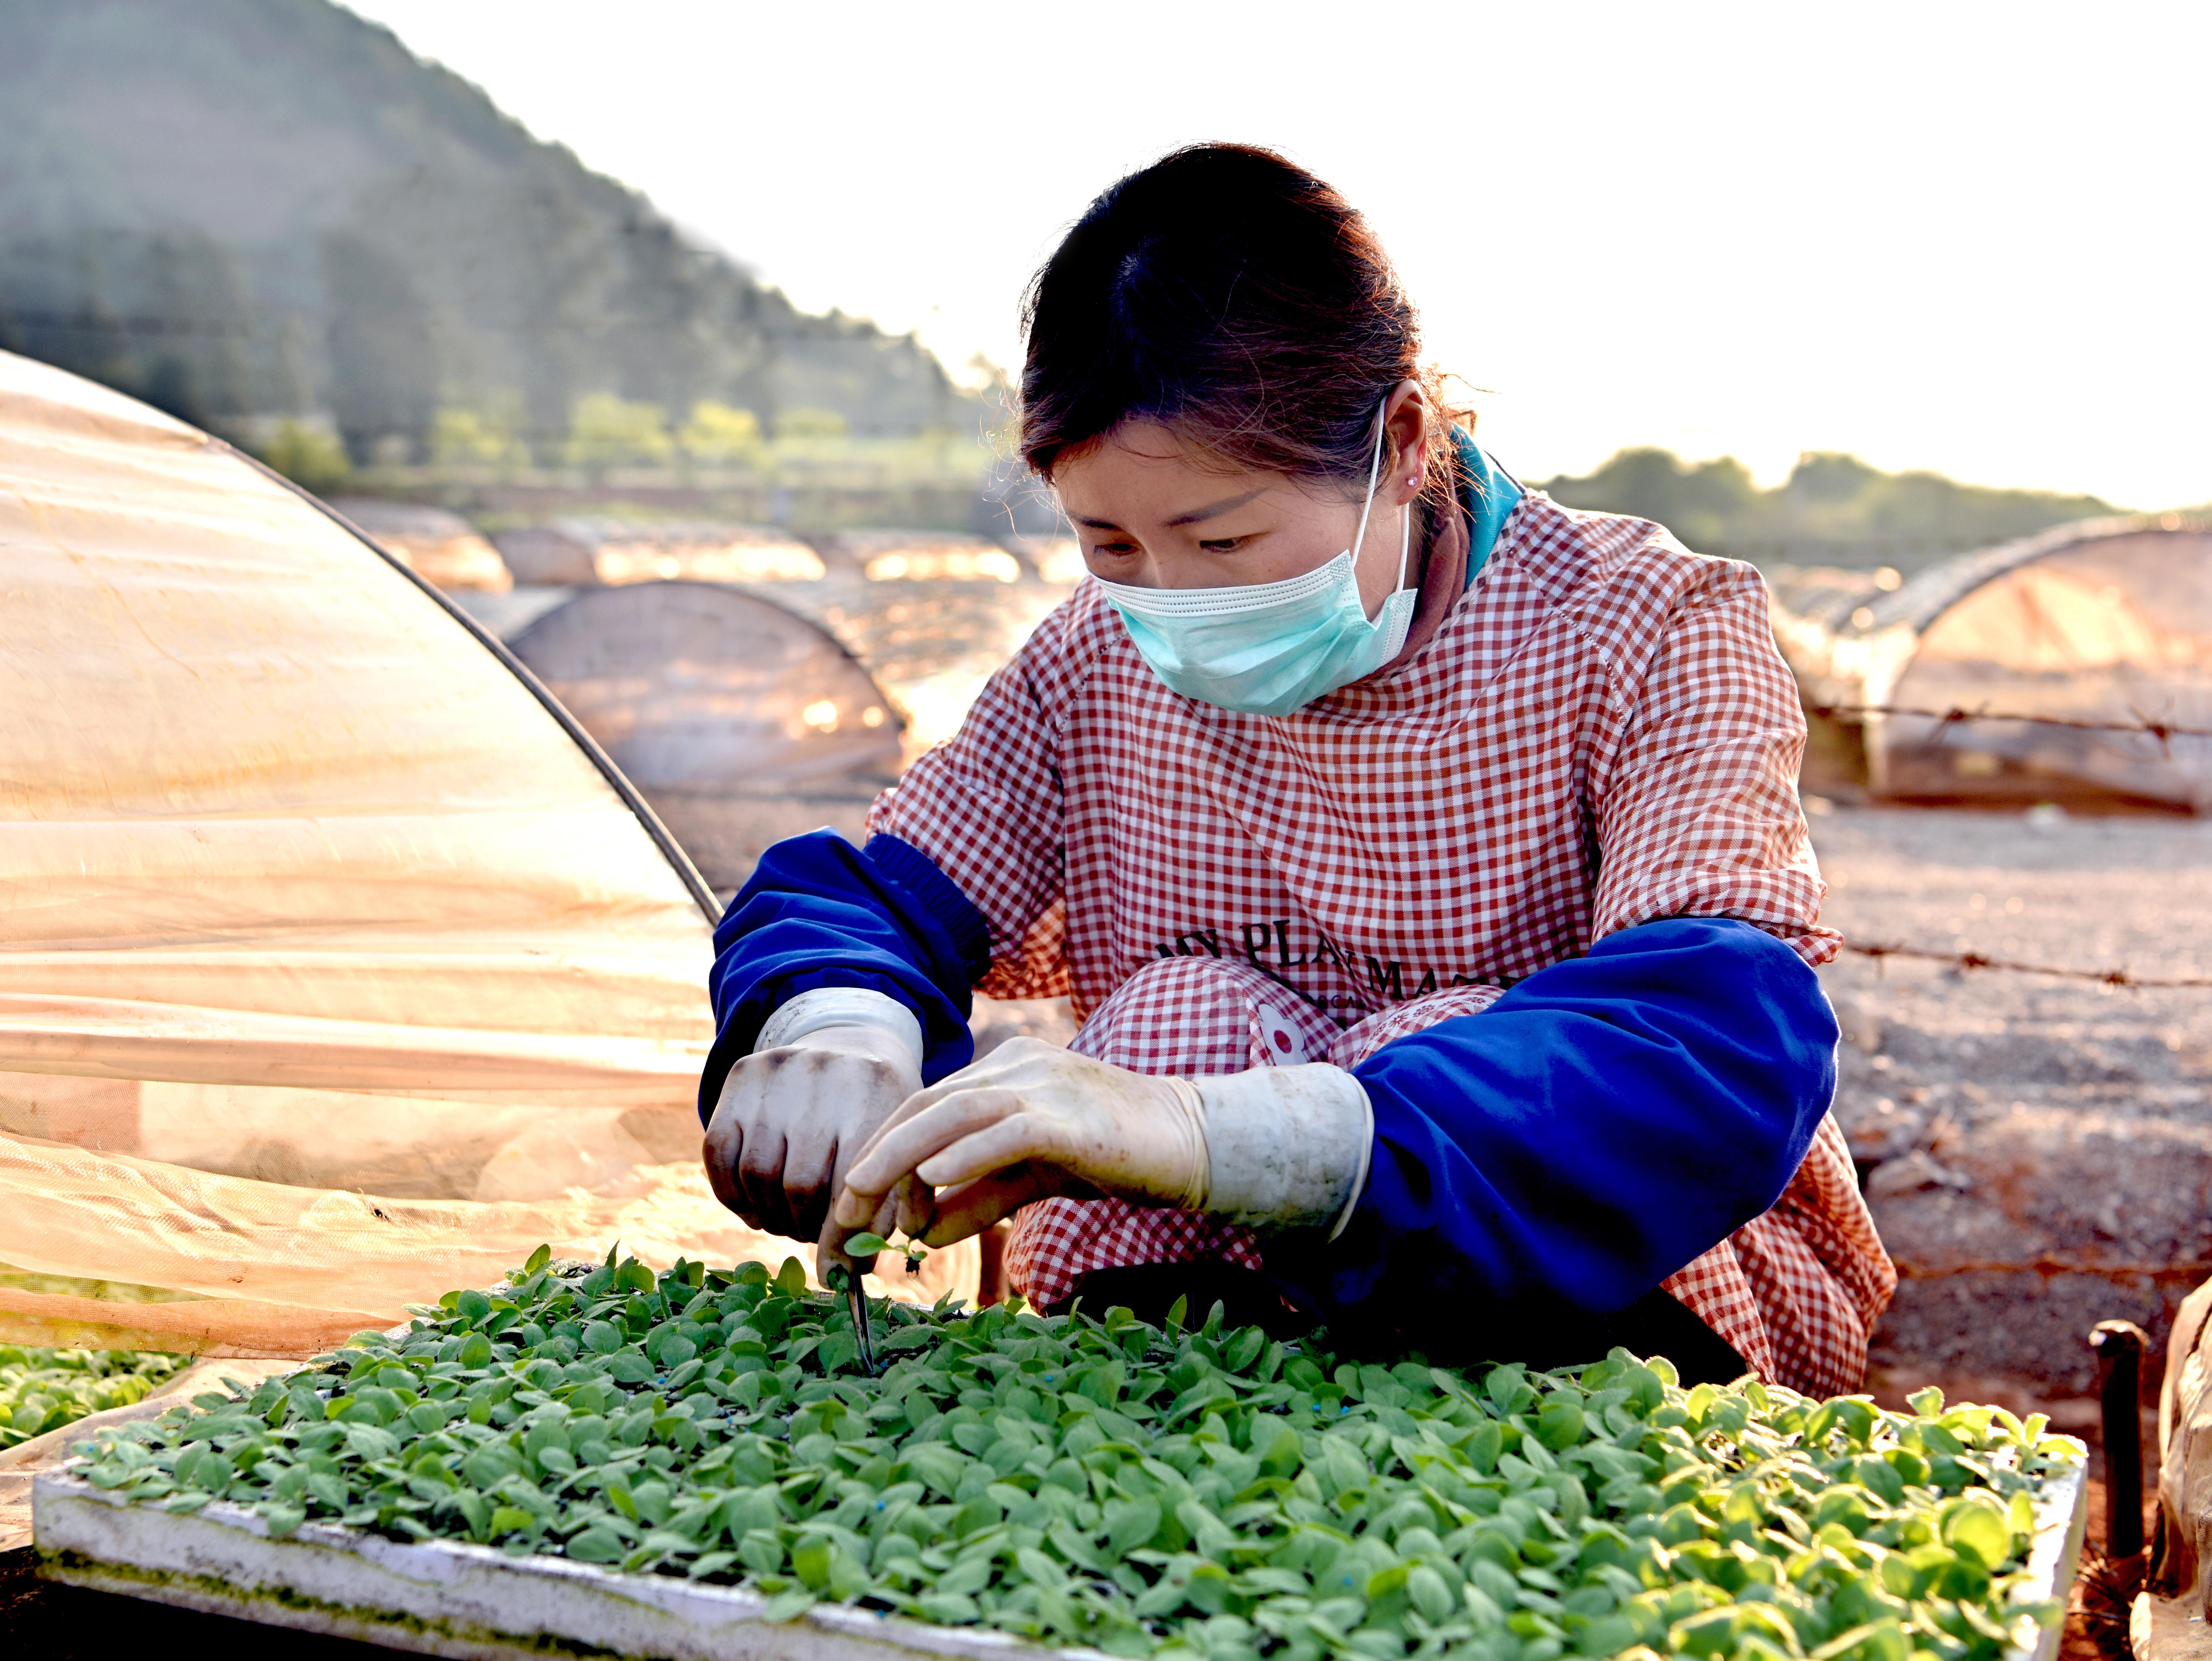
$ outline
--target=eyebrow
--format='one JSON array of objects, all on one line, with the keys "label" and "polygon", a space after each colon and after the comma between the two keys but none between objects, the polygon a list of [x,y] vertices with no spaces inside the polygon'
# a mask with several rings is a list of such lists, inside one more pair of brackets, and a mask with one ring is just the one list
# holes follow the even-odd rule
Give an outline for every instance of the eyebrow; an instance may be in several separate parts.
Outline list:
[{"label": "eyebrow", "polygon": [[[1213,519],[1249,503],[1267,491],[1270,487],[1264,485],[1237,496],[1218,502],[1168,520],[1164,524],[1172,527],[1191,525]],[[1124,528],[1113,521],[1079,516],[1076,522],[1093,529],[1118,531]]]}]

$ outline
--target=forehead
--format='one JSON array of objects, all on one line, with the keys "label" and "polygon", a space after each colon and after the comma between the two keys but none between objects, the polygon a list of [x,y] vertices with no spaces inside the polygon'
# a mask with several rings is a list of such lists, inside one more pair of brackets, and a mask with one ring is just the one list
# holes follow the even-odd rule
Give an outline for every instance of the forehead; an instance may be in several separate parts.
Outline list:
[{"label": "forehead", "polygon": [[1239,467],[1191,444],[1164,425],[1149,422],[1127,423],[1092,443],[1065,453],[1053,467],[1052,482],[1072,516],[1079,521],[1143,517],[1164,521],[1224,511],[1265,499],[1293,485],[1283,473]]}]

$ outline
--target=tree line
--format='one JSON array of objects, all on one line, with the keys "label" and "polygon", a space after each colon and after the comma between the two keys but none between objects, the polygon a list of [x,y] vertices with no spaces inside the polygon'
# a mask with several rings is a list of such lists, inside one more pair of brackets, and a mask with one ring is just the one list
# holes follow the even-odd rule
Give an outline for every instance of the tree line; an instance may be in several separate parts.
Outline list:
[{"label": "tree line", "polygon": [[1891,565],[1905,571],[1956,552],[2028,535],[2057,524],[2120,511],[2097,496],[1966,484],[1931,472],[1886,472],[1846,453],[1806,453],[1783,484],[1761,490],[1745,465],[1732,457],[1690,463],[1662,447],[1625,448],[1587,476],[1560,475],[1543,483],[1545,492],[1568,506],[1633,514],[1664,524],[1691,549],[1769,563]]}]

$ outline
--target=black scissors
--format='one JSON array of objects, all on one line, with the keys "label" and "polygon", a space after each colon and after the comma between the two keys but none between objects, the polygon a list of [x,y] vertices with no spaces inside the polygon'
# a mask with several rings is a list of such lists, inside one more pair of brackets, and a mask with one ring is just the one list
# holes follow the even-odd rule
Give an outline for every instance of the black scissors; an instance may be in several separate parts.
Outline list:
[{"label": "black scissors", "polygon": [[847,1293],[858,1347],[859,1358],[866,1372],[872,1378],[878,1371],[872,1344],[868,1305],[858,1264],[848,1265]]}]

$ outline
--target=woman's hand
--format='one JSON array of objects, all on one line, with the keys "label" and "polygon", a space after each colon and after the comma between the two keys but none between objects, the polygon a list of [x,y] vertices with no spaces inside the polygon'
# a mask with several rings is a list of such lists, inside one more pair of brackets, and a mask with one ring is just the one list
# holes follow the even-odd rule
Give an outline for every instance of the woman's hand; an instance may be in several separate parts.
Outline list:
[{"label": "woman's hand", "polygon": [[856,1023],[815,1028],[791,1043],[745,1056],[732,1068],[705,1138],[703,1159],[711,1183],[722,1203],[755,1227],[792,1238],[818,1238],[830,1261],[843,1262],[842,1240],[872,1219],[842,1229],[830,1221],[831,1203],[865,1143],[921,1086],[912,1048],[881,1026]]},{"label": "woman's hand", "polygon": [[1140,1074],[1030,1038],[1014,1038],[981,1060],[910,1096],[881,1126],[843,1178],[829,1232],[845,1233],[867,1227],[892,1213],[908,1235],[937,1247],[975,1233],[1036,1200],[1053,1196],[1121,1197],[1139,1204],[1197,1208],[1205,1202],[1208,1179],[1207,1149],[1199,1092],[1186,1080]]}]

